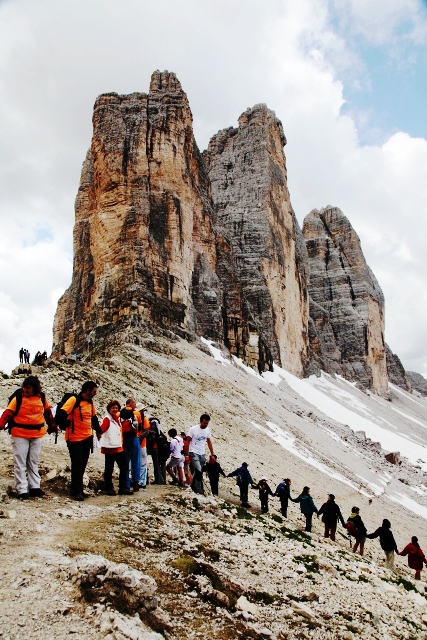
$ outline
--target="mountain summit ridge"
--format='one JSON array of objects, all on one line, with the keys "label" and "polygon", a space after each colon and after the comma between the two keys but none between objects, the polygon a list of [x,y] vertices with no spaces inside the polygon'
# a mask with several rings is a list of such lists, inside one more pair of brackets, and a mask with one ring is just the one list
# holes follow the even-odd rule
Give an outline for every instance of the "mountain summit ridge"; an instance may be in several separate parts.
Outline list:
[{"label": "mountain summit ridge", "polygon": [[259,372],[272,370],[274,362],[299,377],[322,370],[342,375],[381,395],[387,394],[388,377],[384,331],[384,298],[377,281],[365,261],[358,236],[343,213],[333,206],[308,214],[301,231],[293,209],[287,184],[286,159],[283,150],[286,140],[281,120],[263,103],[247,109],[239,118],[237,128],[230,127],[215,134],[203,154],[199,151],[193,134],[192,115],[186,94],[174,73],[157,71],[152,74],[149,92],[124,95],[109,93],[99,96],[94,105],[92,142],[84,163],[76,204],[72,284],[59,301],[54,323],[53,357],[86,352],[132,334],[136,343],[147,324],[192,340],[202,336],[216,341]]}]

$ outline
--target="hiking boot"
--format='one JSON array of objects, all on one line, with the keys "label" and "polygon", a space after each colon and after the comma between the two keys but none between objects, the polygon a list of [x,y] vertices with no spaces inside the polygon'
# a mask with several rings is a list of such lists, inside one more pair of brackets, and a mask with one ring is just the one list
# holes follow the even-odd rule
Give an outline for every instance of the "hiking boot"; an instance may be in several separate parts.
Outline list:
[{"label": "hiking boot", "polygon": [[45,496],[45,492],[40,488],[30,488],[29,491],[29,496],[32,497],[41,497]]},{"label": "hiking boot", "polygon": [[22,493],[17,495],[17,499],[22,500],[28,500],[29,498],[29,493]]},{"label": "hiking boot", "polygon": [[133,490],[134,492],[138,492],[140,489],[141,488],[138,482],[133,482]]},{"label": "hiking boot", "polygon": [[73,500],[77,501],[82,502],[84,501],[85,497],[82,492],[78,494],[72,495],[70,496]]},{"label": "hiking boot", "polygon": [[119,489],[118,494],[121,495],[133,495],[133,491],[130,489]]},{"label": "hiking boot", "polygon": [[110,489],[106,491],[106,495],[111,496],[116,496],[117,494],[117,493],[114,489]]}]

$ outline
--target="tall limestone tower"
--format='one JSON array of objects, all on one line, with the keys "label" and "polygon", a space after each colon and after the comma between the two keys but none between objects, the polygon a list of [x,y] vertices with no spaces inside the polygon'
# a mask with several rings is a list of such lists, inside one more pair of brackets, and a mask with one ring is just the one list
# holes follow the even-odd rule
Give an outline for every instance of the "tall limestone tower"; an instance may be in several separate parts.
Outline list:
[{"label": "tall limestone tower", "polygon": [[[219,154],[218,134],[210,144],[206,165],[194,139],[191,112],[186,95],[174,73],[154,72],[149,92],[123,96],[113,93],[101,95],[94,105],[92,144],[84,163],[76,203],[73,276],[71,285],[59,302],[54,325],[54,355],[85,351],[107,343],[119,335],[132,333],[135,340],[144,322],[170,329],[184,337],[203,335],[225,343],[230,351],[261,371],[272,367],[273,360],[301,376],[307,360],[308,340],[307,328],[308,302],[306,275],[301,266],[307,262],[305,246],[289,201],[283,145],[285,141],[281,124],[268,109],[259,106],[241,116],[233,148],[229,143],[223,158]],[[234,173],[228,216],[217,202],[217,194],[224,182],[230,182],[230,162]],[[230,129],[227,137],[234,139]]]}]

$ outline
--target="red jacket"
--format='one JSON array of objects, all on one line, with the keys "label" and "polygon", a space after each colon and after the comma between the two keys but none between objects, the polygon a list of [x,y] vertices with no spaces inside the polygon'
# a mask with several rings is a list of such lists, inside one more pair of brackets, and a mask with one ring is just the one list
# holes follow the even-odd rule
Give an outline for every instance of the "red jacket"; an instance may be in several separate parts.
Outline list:
[{"label": "red jacket", "polygon": [[427,564],[425,556],[421,548],[417,547],[413,543],[409,543],[398,555],[404,556],[408,555],[408,566],[413,569],[418,571],[423,569],[423,564]]}]

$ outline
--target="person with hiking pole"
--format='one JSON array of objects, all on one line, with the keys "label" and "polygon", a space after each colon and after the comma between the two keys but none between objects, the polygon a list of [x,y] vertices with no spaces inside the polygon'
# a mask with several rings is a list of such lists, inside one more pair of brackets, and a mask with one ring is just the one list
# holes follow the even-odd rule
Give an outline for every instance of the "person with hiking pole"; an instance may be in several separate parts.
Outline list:
[{"label": "person with hiking pole", "polygon": [[346,524],[349,535],[355,537],[355,542],[352,550],[355,554],[360,544],[360,548],[359,552],[361,556],[363,556],[364,550],[364,546],[366,538],[367,530],[359,514],[360,510],[357,506],[354,506]]}]

